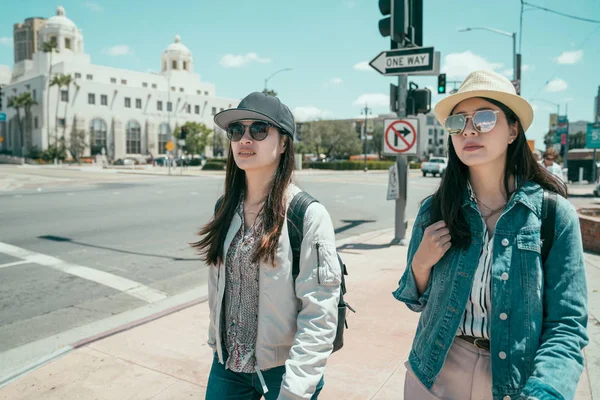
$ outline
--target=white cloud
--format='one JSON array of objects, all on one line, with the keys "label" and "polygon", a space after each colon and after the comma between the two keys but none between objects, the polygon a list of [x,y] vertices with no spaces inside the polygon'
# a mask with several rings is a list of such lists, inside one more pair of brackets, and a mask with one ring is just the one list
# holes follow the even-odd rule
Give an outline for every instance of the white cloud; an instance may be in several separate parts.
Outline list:
[{"label": "white cloud", "polygon": [[330,119],[333,117],[332,113],[328,111],[322,110],[314,106],[303,106],[294,108],[293,113],[295,118],[298,122],[311,121],[321,119]]},{"label": "white cloud", "polygon": [[271,59],[267,58],[263,58],[259,57],[256,53],[248,53],[245,55],[236,55],[228,54],[222,57],[220,61],[220,65],[226,68],[238,68],[242,67],[251,62],[270,63]]},{"label": "white cloud", "polygon": [[475,54],[470,51],[466,51],[461,53],[454,53],[448,54],[445,58],[445,62],[441,71],[447,74],[448,78],[457,79],[463,79],[470,73],[476,70],[497,70],[503,67],[503,64],[499,63],[492,63],[480,56]]},{"label": "white cloud", "polygon": [[343,82],[344,81],[340,78],[338,77],[330,79],[326,84],[325,82],[324,87],[327,87],[341,85]]},{"label": "white cloud", "polygon": [[12,47],[13,43],[13,38],[11,37],[0,37],[0,45],[4,45],[10,47]]},{"label": "white cloud", "polygon": [[389,95],[385,94],[373,93],[361,94],[353,104],[355,106],[365,106],[365,104],[371,107],[389,107],[390,103]]},{"label": "white cloud", "polygon": [[114,46],[104,50],[103,52],[111,56],[122,56],[129,55],[133,54],[133,50],[127,45],[118,45]]},{"label": "white cloud", "polygon": [[579,50],[575,51],[566,51],[561,54],[556,60],[559,64],[576,64],[582,61],[584,52],[582,51],[584,50]]},{"label": "white cloud", "polygon": [[547,83],[545,90],[548,92],[560,92],[565,90],[568,88],[568,84],[563,80],[558,78]]},{"label": "white cloud", "polygon": [[364,62],[360,62],[354,65],[354,69],[356,70],[363,71],[370,71],[374,70],[372,68],[367,61],[362,61]]},{"label": "white cloud", "polygon": [[85,3],[85,6],[93,12],[99,13],[104,11],[103,7],[98,4],[94,2],[89,1]]}]

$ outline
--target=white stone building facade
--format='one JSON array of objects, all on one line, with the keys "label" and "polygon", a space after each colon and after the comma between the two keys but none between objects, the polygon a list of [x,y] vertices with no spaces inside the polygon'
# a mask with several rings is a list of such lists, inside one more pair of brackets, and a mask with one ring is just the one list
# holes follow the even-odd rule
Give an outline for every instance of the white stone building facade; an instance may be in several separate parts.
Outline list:
[{"label": "white stone building facade", "polygon": [[[159,73],[147,73],[106,67],[92,64],[90,55],[84,53],[84,41],[81,32],[73,22],[67,18],[63,7],[58,7],[57,15],[48,19],[43,28],[38,31],[40,42],[57,41],[58,52],[46,53],[40,50],[33,54],[33,59],[22,61],[14,65],[10,83],[4,87],[4,107],[1,111],[7,113],[7,123],[0,149],[19,155],[22,147],[21,135],[16,118],[16,110],[6,107],[7,98],[29,91],[38,104],[31,108],[32,146],[40,150],[44,150],[62,136],[68,141],[73,131],[84,132],[87,145],[84,156],[99,154],[104,147],[108,159],[143,158],[165,154],[165,146],[176,126],[180,126],[189,121],[203,123],[211,130],[216,129],[218,134],[223,134],[213,123],[213,116],[221,110],[237,106],[239,100],[216,97],[215,85],[201,81],[199,75],[194,72],[194,58],[179,36],[162,53]],[[76,83],[66,87],[49,86],[52,77],[61,74],[70,74]]]}]

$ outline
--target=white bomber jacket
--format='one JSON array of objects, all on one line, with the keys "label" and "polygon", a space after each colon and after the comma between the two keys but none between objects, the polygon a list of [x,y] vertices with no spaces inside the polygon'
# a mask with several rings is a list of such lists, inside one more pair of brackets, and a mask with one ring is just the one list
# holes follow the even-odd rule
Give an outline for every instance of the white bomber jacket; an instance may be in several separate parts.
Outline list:
[{"label": "white bomber jacket", "polygon": [[[286,364],[279,399],[311,399],[323,374],[326,362],[332,351],[337,326],[341,276],[341,268],[337,257],[333,225],[327,210],[320,203],[314,203],[309,206],[305,215],[300,260],[300,271],[293,288],[292,263],[292,252],[286,220],[283,226],[276,255],[276,267],[261,261],[259,276],[259,300],[257,341],[255,351],[258,375],[262,371]],[[221,316],[225,284],[225,264],[209,267],[209,282],[208,286],[210,314],[209,336],[208,343],[217,354],[220,363],[224,363],[222,351]],[[242,220],[236,212],[231,223],[224,244],[225,255],[233,239],[241,226]],[[286,194],[288,208],[294,195],[301,191],[297,186],[289,185]]]}]

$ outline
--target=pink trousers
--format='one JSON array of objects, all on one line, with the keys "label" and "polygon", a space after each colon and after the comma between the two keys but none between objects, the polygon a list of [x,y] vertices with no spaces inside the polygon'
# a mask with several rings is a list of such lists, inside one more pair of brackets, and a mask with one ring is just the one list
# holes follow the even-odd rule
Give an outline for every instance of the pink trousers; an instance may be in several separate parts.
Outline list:
[{"label": "pink trousers", "polygon": [[405,363],[407,369],[404,387],[404,400],[492,400],[491,360],[489,351],[477,348],[472,344],[457,337],[451,347],[441,371],[431,388],[427,390],[413,372],[408,362]]}]

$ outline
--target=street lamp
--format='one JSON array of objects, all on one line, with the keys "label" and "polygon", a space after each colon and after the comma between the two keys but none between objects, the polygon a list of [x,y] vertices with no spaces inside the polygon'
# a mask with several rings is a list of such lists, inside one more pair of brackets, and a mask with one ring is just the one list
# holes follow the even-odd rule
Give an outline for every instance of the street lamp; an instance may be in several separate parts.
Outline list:
[{"label": "street lamp", "polygon": [[367,166],[367,131],[368,115],[372,115],[371,109],[365,103],[365,108],[361,111],[361,115],[363,115],[364,113],[365,119],[363,127],[363,142],[364,162],[364,170],[366,173],[368,169]]},{"label": "street lamp", "polygon": [[482,27],[469,27],[464,29],[460,29],[459,32],[466,32],[476,30],[484,30],[493,32],[505,36],[512,37],[513,45],[513,80],[516,81],[518,77],[517,72],[517,64],[516,41],[516,33],[511,33],[500,30],[494,28]]},{"label": "street lamp", "polygon": [[553,105],[557,107],[557,118],[560,113],[559,110],[560,110],[560,106],[558,103],[554,103],[554,102],[543,99],[537,98],[532,98],[531,101],[539,101],[547,103]]},{"label": "street lamp", "polygon": [[281,72],[290,71],[293,69],[291,68],[285,68],[280,70],[279,70],[274,73],[267,78],[265,80],[264,90],[266,93],[267,88],[267,84],[270,79],[274,76]]}]

